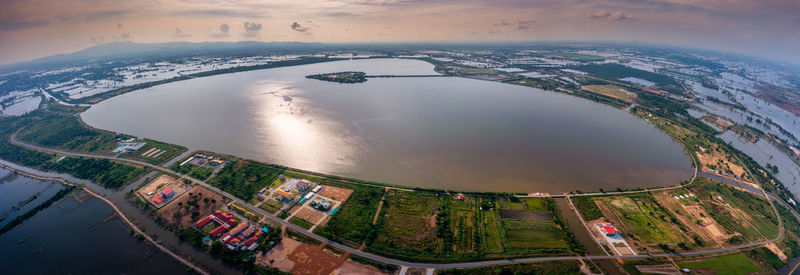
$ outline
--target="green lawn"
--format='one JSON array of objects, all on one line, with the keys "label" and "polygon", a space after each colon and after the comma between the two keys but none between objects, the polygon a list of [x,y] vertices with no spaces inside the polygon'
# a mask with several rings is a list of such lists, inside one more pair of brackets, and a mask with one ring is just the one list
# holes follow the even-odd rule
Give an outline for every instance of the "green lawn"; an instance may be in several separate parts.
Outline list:
[{"label": "green lawn", "polygon": [[259,207],[260,208],[268,212],[273,214],[282,208],[282,204],[276,201],[271,199],[268,199],[262,203]]},{"label": "green lawn", "polygon": [[698,269],[711,269],[717,274],[744,275],[762,271],[752,260],[751,260],[741,253],[731,254],[694,262],[679,262],[678,266],[682,268],[687,268],[695,270]]}]

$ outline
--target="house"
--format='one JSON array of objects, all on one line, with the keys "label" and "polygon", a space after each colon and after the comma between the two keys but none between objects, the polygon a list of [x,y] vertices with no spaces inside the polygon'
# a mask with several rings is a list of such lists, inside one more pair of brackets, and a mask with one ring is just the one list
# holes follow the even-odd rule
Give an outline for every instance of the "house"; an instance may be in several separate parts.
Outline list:
[{"label": "house", "polygon": [[274,192],[274,193],[277,197],[278,200],[283,202],[286,203],[287,203],[293,200],[294,196],[293,194],[280,189],[279,189]]},{"label": "house", "polygon": [[172,196],[176,193],[171,188],[167,188],[163,190],[162,191],[162,197],[167,198],[173,197]]},{"label": "house", "polygon": [[455,197],[456,200],[463,201],[464,199],[464,195],[462,194],[457,194]]},{"label": "house", "polygon": [[314,185],[313,182],[303,179],[297,180],[299,179],[292,179],[290,182],[284,185],[283,190],[287,192],[291,192],[292,190],[293,189],[301,193],[307,192],[310,191],[312,186]]}]

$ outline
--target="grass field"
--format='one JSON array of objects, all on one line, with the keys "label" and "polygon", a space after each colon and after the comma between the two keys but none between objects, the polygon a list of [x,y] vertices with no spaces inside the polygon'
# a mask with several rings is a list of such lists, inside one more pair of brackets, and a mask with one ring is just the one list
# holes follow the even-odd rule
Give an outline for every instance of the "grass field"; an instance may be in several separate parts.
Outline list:
[{"label": "grass field", "polygon": [[508,253],[530,253],[566,251],[568,247],[567,243],[562,237],[560,230],[551,218],[546,211],[546,203],[544,198],[528,198],[524,200],[513,198],[498,199],[499,213],[503,231],[501,236],[504,237],[505,251]]},{"label": "grass field", "polygon": [[258,191],[268,184],[276,179],[285,169],[274,166],[266,165],[242,160],[228,165],[220,170],[217,176],[210,180],[209,183],[246,201],[251,199]]},{"label": "grass field", "polygon": [[628,102],[632,102],[632,98],[633,93],[628,92],[622,88],[614,85],[587,85],[580,88],[599,94],[607,96],[612,97]]},{"label": "grass field", "polygon": [[276,201],[271,199],[268,199],[262,203],[259,207],[260,208],[268,212],[273,214],[279,210],[280,210],[283,205],[280,203]]},{"label": "grass field", "polygon": [[[123,154],[121,156],[126,158],[142,160],[152,164],[160,164],[169,160],[186,150],[186,148],[181,146],[165,143],[149,139],[144,139],[141,141],[146,142],[145,146],[136,151]],[[146,155],[144,154],[152,149],[153,153]]]},{"label": "grass field", "polygon": [[[729,233],[738,232],[743,235],[745,240],[751,240],[768,239],[777,235],[779,229],[772,209],[766,201],[761,198],[746,192],[737,190],[725,184],[719,183],[715,183],[709,179],[701,177],[696,183],[689,187],[701,201],[703,206],[713,219],[727,230]],[[718,200],[720,198],[724,199],[724,201]]]},{"label": "grass field", "polygon": [[741,253],[731,254],[698,261],[692,261],[678,262],[678,266],[682,268],[688,268],[694,271],[701,269],[709,269],[718,274],[742,275],[756,273],[762,270],[751,260]]},{"label": "grass field", "polygon": [[650,195],[641,194],[630,196],[621,196],[607,197],[602,199],[603,203],[615,212],[615,216],[620,218],[635,237],[645,244],[650,245],[664,244],[673,245],[682,242],[688,241],[683,236],[683,234],[674,228],[670,219],[671,215],[653,199]]},{"label": "grass field", "polygon": [[324,184],[334,185],[342,187],[348,187],[354,190],[352,194],[328,223],[315,229],[315,233],[351,246],[357,247],[374,231],[372,222],[384,190],[380,188],[353,185],[349,186],[338,184],[329,181]]},{"label": "grass field", "polygon": [[437,253],[440,249],[440,241],[434,233],[435,225],[434,216],[440,205],[439,199],[433,195],[426,193],[409,192],[394,190],[388,190],[376,230],[376,237],[371,246],[377,249],[401,254],[414,253]]},{"label": "grass field", "polygon": [[210,177],[214,170],[215,169],[204,167],[199,166],[189,163],[182,165],[184,166],[179,166],[179,163],[177,163],[170,169],[179,173],[184,174],[197,179],[202,180],[206,180]]},{"label": "grass field", "polygon": [[303,219],[297,217],[293,217],[288,221],[291,223],[297,225],[306,229],[310,229],[313,225],[313,224]]},{"label": "grass field", "polygon": [[485,229],[485,235],[486,249],[488,253],[501,253],[504,251],[499,222],[499,216],[496,211],[481,211],[481,215],[483,216],[483,225]]},{"label": "grass field", "polygon": [[117,135],[106,132],[90,129],[86,127],[80,122],[76,116],[48,115],[43,115],[41,119],[31,123],[24,128],[17,136],[19,140],[53,148],[59,148],[76,151],[85,152],[107,152],[116,147],[115,139]]}]

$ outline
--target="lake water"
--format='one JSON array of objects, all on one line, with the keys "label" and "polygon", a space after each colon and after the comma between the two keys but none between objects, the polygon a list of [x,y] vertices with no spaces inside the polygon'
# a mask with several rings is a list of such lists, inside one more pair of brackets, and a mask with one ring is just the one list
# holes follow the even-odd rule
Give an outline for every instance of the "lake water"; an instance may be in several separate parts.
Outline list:
[{"label": "lake water", "polygon": [[[0,274],[131,274],[161,273],[166,274],[181,274],[188,273],[185,266],[147,243],[130,236],[130,228],[117,218],[105,219],[113,214],[113,210],[101,201],[84,194],[80,199],[69,197],[60,200],[25,221],[20,225],[0,236]],[[60,184],[19,176],[12,180],[0,181],[3,201],[17,202],[25,200],[32,194],[42,191],[41,199],[35,200],[28,204],[31,208],[50,198],[53,194],[64,187]],[[0,176],[9,172],[5,169],[0,168]],[[28,209],[22,209],[23,214]]]},{"label": "lake water", "polygon": [[690,161],[679,145],[656,128],[625,112],[608,106],[562,94],[502,83],[451,77],[407,78],[373,78],[358,84],[342,84],[306,79],[305,75],[354,70],[373,75],[407,75],[434,74],[433,65],[422,61],[398,59],[372,59],[368,60],[340,61],[212,76],[166,84],[112,98],[95,105],[81,115],[83,120],[91,126],[183,145],[296,168],[399,185],[472,191],[533,192],[555,192],[674,185],[690,176]]}]

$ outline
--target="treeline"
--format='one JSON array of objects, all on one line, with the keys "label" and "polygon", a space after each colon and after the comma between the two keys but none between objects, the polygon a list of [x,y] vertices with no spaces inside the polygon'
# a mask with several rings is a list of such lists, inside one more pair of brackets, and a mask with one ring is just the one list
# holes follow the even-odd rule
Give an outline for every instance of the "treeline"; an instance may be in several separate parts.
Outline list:
[{"label": "treeline", "polygon": [[349,71],[345,72],[341,72],[321,74],[310,75],[306,76],[306,78],[332,82],[343,83],[360,83],[368,81],[364,72]]},{"label": "treeline", "polygon": [[67,173],[81,179],[91,180],[110,188],[118,188],[139,177],[145,170],[144,168],[137,168],[113,162],[106,159],[100,159],[77,157],[68,157],[56,162],[48,162],[42,166],[43,169],[55,171],[61,173]]},{"label": "treeline", "polygon": [[65,188],[59,191],[52,197],[41,204],[35,207],[24,214],[19,216],[12,220],[1,228],[0,229],[0,234],[6,233],[12,229],[26,220],[32,217],[39,212],[47,208],[54,203],[73,191],[78,187],[72,186],[66,186]]}]

